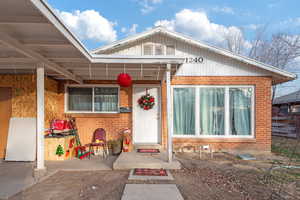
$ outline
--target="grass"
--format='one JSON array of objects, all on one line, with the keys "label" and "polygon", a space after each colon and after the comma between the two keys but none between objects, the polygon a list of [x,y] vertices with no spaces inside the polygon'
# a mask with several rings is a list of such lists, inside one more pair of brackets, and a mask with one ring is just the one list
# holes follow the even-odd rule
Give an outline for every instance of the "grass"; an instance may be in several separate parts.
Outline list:
[{"label": "grass", "polygon": [[295,139],[284,138],[278,137],[272,137],[272,152],[280,155],[283,156],[297,160],[296,161],[296,162],[300,162],[300,142],[299,142]]}]

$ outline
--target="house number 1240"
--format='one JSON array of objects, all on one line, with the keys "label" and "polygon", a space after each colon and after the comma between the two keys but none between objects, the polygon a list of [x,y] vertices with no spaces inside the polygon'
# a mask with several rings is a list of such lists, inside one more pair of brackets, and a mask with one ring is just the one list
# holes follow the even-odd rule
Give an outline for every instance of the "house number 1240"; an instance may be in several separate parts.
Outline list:
[{"label": "house number 1240", "polygon": [[185,63],[203,63],[204,60],[203,57],[189,57],[185,58]]}]

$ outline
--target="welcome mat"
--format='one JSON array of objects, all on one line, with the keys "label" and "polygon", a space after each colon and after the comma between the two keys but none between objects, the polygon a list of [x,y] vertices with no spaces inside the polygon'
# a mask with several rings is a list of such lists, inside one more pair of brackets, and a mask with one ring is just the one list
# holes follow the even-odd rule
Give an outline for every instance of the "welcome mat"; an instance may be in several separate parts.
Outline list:
[{"label": "welcome mat", "polygon": [[160,153],[160,150],[158,149],[137,149],[137,152],[140,153]]},{"label": "welcome mat", "polygon": [[168,174],[166,170],[164,169],[154,169],[140,168],[136,168],[135,170],[134,168],[133,175],[138,176],[168,176]]}]

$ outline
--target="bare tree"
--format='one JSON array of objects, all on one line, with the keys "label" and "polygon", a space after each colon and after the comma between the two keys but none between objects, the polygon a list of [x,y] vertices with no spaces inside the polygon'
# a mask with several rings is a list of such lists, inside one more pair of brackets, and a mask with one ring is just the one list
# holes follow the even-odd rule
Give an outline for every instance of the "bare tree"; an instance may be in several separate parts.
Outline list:
[{"label": "bare tree", "polygon": [[[266,26],[258,30],[256,34],[256,38],[251,42],[251,48],[246,55],[249,57],[264,63],[277,67],[281,69],[286,69],[289,64],[293,62],[296,58],[300,56],[300,35],[291,35],[284,33],[277,33],[272,35],[270,39],[265,39],[264,35],[266,30]],[[235,53],[243,53],[247,52],[243,43],[244,42],[243,35],[236,36],[235,34],[228,34],[224,36],[228,50],[229,50]],[[274,85],[273,90],[272,99],[274,99],[276,92],[277,87]]]}]

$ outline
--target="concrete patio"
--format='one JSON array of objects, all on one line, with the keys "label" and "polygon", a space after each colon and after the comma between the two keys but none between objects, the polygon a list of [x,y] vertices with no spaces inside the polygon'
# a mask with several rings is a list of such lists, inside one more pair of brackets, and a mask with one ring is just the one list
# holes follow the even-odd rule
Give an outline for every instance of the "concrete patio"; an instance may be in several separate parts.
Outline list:
[{"label": "concrete patio", "polygon": [[92,156],[91,159],[85,159],[83,160],[75,159],[64,161],[46,161],[46,166],[47,170],[43,177],[39,177],[37,180],[34,176],[34,172],[35,162],[10,162],[0,161],[0,199],[7,199],[12,196],[20,192],[25,190],[40,181],[42,181],[60,171],[93,171],[108,170],[112,170],[113,163],[117,157],[113,156],[110,156],[106,159],[104,159],[100,156]]},{"label": "concrete patio", "polygon": [[113,169],[118,170],[124,170],[136,168],[144,168],[159,169],[163,168],[164,169],[179,169],[182,167],[181,166],[178,160],[174,159],[170,164],[167,159],[168,157],[166,152],[162,152],[157,154],[155,153],[138,153],[134,151],[132,152],[125,152],[121,153],[119,157],[117,159],[113,164]]}]

